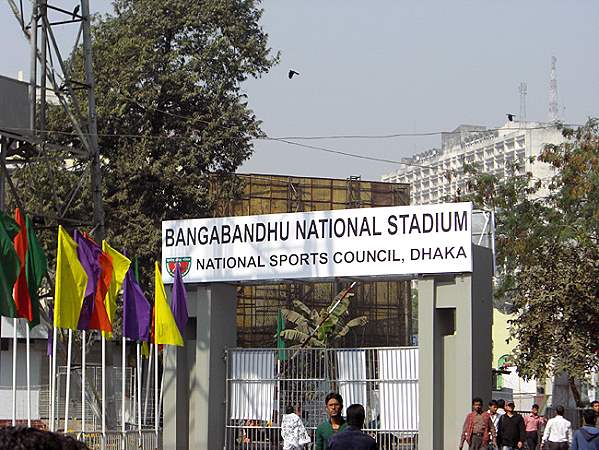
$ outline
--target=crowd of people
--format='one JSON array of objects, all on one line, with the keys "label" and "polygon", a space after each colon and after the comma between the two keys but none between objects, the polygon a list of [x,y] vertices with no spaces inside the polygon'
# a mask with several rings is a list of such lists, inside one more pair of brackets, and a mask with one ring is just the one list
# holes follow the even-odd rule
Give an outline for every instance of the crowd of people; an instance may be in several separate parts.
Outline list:
[{"label": "crowd of people", "polygon": [[[487,411],[483,409],[483,400],[476,396],[472,401],[472,411],[466,416],[458,445],[461,450],[466,442],[470,450],[514,450],[518,449],[539,450],[599,450],[599,401],[594,401],[591,408],[583,411],[583,426],[573,434],[571,422],[564,417],[564,406],[555,407],[556,416],[548,420],[539,414],[539,405],[533,404],[529,415],[523,416],[515,411],[515,403],[502,400],[493,400],[489,402]],[[315,450],[374,450],[378,448],[375,439],[362,431],[366,415],[364,407],[359,404],[352,404],[346,410],[346,417],[342,417],[343,405],[342,395],[330,392],[325,399],[327,419],[318,426],[315,435]],[[24,427],[5,427],[0,430],[0,450],[88,450],[86,444],[67,435]],[[298,408],[288,406],[281,420],[281,435],[283,442],[283,450],[300,450],[312,442],[304,426]]]},{"label": "crowd of people", "polygon": [[[365,408],[359,404],[352,404],[346,410],[346,417],[342,417],[343,405],[343,397],[337,393],[329,393],[325,399],[325,404],[327,419],[317,427],[315,434],[315,450],[374,450],[378,448],[375,440],[367,434],[362,432],[365,420]],[[310,437],[306,431],[300,417],[292,407],[288,407],[281,423],[281,434],[284,450],[300,450],[306,445],[311,443]]]},{"label": "crowd of people", "polygon": [[489,402],[487,411],[483,411],[483,400],[476,396],[472,401],[472,411],[466,416],[460,438],[459,445],[460,450],[467,442],[469,450],[514,450],[518,449],[539,450],[599,450],[599,401],[594,401],[591,408],[583,411],[583,426],[573,434],[571,422],[564,417],[564,407],[559,405],[555,407],[555,417],[548,420],[544,417],[539,415],[539,405],[533,404],[529,415],[523,416],[515,411],[515,403],[502,400],[493,400]]}]

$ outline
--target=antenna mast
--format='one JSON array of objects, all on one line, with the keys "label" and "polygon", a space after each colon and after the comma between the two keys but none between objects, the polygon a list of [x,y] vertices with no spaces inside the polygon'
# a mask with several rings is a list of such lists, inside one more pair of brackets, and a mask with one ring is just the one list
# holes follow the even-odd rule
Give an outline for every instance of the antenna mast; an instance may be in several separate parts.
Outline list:
[{"label": "antenna mast", "polygon": [[520,106],[519,119],[520,127],[522,127],[526,122],[526,103],[527,87],[527,83],[525,82],[521,82],[519,86],[520,100]]},{"label": "antenna mast", "polygon": [[559,118],[558,99],[557,79],[556,74],[556,66],[557,58],[554,56],[552,56],[551,61],[550,81],[549,102],[549,122],[557,122]]}]

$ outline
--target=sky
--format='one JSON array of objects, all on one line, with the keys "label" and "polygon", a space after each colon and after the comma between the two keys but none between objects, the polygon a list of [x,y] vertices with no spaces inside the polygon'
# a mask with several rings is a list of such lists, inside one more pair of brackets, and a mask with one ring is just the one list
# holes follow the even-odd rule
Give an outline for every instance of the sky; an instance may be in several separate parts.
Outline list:
[{"label": "sky", "polygon": [[[505,113],[519,113],[520,97],[517,86],[524,81],[528,84],[527,120],[543,121],[548,119],[550,56],[556,56],[560,118],[569,123],[582,123],[590,116],[599,116],[599,5],[596,0],[505,0],[501,1],[481,0],[374,0],[369,2],[352,0],[263,0],[262,26],[269,35],[272,50],[280,52],[280,63],[262,78],[249,80],[242,86],[266,134],[273,137],[337,135],[378,135],[402,133],[451,131],[462,123],[497,127],[506,122]],[[373,181],[398,168],[397,164],[350,157],[273,141],[256,141],[254,155],[239,170],[245,172],[342,178],[357,175]],[[294,140],[303,144],[370,157],[394,160],[440,145],[440,135],[413,138]],[[0,5],[0,39],[3,57],[0,61],[0,74],[14,77],[19,69],[29,71],[29,52],[5,1]],[[92,0],[92,11],[107,12],[110,7],[108,1]],[[71,29],[66,25],[58,37],[67,43]],[[76,2],[55,0],[70,11]],[[291,68],[301,74],[290,80],[286,75]]]}]

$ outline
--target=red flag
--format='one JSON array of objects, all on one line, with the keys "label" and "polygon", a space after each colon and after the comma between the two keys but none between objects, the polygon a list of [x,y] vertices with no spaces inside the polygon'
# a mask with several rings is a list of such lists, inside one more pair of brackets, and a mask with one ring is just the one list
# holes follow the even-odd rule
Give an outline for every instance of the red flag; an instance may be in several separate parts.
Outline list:
[{"label": "red flag", "polygon": [[106,253],[102,252],[99,256],[98,260],[101,271],[101,276],[98,278],[94,302],[94,308],[90,320],[90,329],[95,329],[104,331],[110,333],[114,330],[107,313],[104,301],[109,288],[113,272],[112,258]]},{"label": "red flag", "polygon": [[33,318],[32,304],[26,275],[26,258],[28,246],[26,220],[18,207],[15,211],[15,220],[19,227],[19,232],[14,238],[14,244],[17,255],[20,262],[20,272],[14,286],[14,299],[16,306],[17,317],[24,318],[31,322]]}]

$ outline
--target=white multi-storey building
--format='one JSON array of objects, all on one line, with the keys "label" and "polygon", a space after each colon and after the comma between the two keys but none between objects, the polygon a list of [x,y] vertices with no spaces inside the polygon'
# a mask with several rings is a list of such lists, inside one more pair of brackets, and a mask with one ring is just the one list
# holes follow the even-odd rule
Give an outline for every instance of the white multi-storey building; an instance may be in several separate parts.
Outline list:
[{"label": "white multi-storey building", "polygon": [[382,181],[411,184],[411,204],[429,204],[452,200],[467,192],[466,186],[468,179],[473,175],[463,172],[464,164],[476,166],[479,171],[492,174],[501,178],[511,174],[516,162],[520,173],[531,172],[534,179],[542,181],[545,187],[552,174],[552,170],[548,165],[537,161],[531,163],[531,157],[538,157],[546,144],[561,144],[564,139],[559,129],[552,124],[535,122],[507,122],[504,126],[494,129],[488,129],[482,126],[462,125],[452,132],[442,134],[440,149],[432,149],[403,160],[407,164],[397,170],[382,177]]}]

